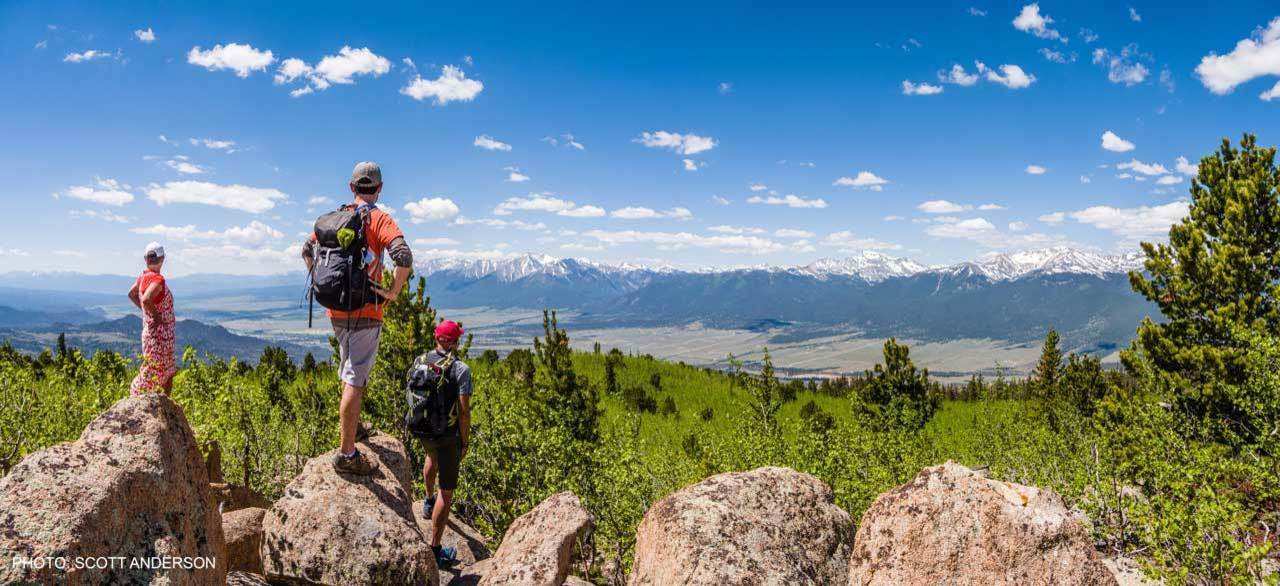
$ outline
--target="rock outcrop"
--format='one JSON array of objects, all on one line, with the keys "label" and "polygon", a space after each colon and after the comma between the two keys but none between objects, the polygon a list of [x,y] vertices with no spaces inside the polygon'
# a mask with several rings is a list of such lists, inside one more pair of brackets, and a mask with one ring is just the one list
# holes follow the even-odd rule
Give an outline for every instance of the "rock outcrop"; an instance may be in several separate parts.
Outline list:
[{"label": "rock outcrop", "polygon": [[1060,497],[1051,491],[988,479],[963,466],[951,463],[924,469],[914,480],[880,495],[862,517],[849,570],[850,586],[938,584],[962,585],[1033,584],[1078,585],[1116,585],[1116,581],[1094,549],[1083,523],[1065,507]]},{"label": "rock outcrop", "polygon": [[251,489],[239,485],[215,482],[209,485],[211,507],[223,514],[247,508],[261,508],[265,509],[271,506],[271,501]]},{"label": "rock outcrop", "polygon": [[853,545],[854,525],[850,515],[836,506],[831,489],[815,477],[786,468],[770,467],[717,475],[665,497],[647,511],[637,533],[634,562],[629,584],[636,586],[678,584],[691,585],[756,584],[763,585],[842,584],[847,581],[847,563]]},{"label": "rock outcrop", "polygon": [[232,571],[241,571],[261,574],[264,569],[260,552],[263,539],[262,521],[267,510],[260,508],[247,508],[223,514],[222,519],[227,555],[227,570]]},{"label": "rock outcrop", "polygon": [[536,507],[515,520],[508,529],[494,557],[483,562],[484,569],[471,569],[482,576],[478,583],[482,586],[561,586],[569,575],[575,543],[593,528],[594,518],[581,504],[577,496],[570,492],[561,492],[546,499]]},{"label": "rock outcrop", "polygon": [[[203,457],[181,408],[164,395],[152,394],[122,399],[88,425],[77,441],[57,445],[29,455],[0,481],[0,561],[0,583],[80,584],[105,583],[224,584],[226,578],[225,553],[221,522],[217,511],[209,507],[209,482]],[[77,569],[74,559],[122,557],[122,568]],[[9,563],[12,559],[60,558],[68,565],[63,569]],[[189,559],[190,563],[173,564],[164,560]],[[141,560],[147,567],[136,567],[132,560]]]},{"label": "rock outcrop", "polygon": [[332,466],[333,451],[307,461],[300,475],[287,486],[282,497],[271,506],[264,517],[262,556],[266,576],[271,580],[302,581],[345,585],[402,584],[437,585],[439,578],[432,551],[414,519],[408,455],[402,443],[387,435],[375,434],[357,446],[375,469],[370,476],[338,474]]}]

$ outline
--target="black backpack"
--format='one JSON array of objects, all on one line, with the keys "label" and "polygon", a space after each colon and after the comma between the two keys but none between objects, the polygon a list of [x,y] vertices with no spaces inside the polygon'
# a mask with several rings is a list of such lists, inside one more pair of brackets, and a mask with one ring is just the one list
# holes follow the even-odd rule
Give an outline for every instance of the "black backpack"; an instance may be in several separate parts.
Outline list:
[{"label": "black backpack", "polygon": [[367,274],[365,261],[368,248],[365,231],[366,219],[373,206],[363,205],[358,207],[347,205],[321,216],[315,221],[314,230],[316,241],[310,276],[311,283],[309,298],[331,310],[354,311],[379,299],[372,289],[373,283]]},{"label": "black backpack", "polygon": [[432,361],[429,352],[416,358],[408,373],[405,395],[408,409],[405,418],[406,429],[412,436],[424,439],[435,439],[456,436],[458,432],[459,407],[458,402],[458,383],[453,367],[456,361],[452,353]]}]

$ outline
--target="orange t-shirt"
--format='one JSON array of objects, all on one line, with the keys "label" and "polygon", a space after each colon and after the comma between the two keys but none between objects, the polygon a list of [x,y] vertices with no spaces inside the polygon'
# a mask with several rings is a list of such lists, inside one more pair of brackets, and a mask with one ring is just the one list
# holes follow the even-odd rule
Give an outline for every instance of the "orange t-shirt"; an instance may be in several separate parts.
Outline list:
[{"label": "orange t-shirt", "polygon": [[[399,237],[403,237],[403,233],[391,216],[375,206],[368,214],[365,227],[365,236],[369,252],[374,259],[366,267],[369,276],[375,283],[382,284],[382,256],[393,240]],[[368,304],[357,310],[349,312],[340,310],[327,309],[326,313],[330,318],[347,319],[369,318],[381,321],[383,317],[382,299],[378,298],[379,302]],[[317,239],[313,232],[311,240]]]}]

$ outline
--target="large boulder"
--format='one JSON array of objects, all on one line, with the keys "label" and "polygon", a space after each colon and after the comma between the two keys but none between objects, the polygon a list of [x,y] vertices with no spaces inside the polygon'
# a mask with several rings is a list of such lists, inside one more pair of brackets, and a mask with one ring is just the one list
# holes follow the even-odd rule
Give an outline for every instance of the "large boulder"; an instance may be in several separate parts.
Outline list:
[{"label": "large boulder", "polygon": [[576,541],[592,530],[594,523],[592,515],[581,504],[577,496],[571,492],[561,492],[546,499],[536,507],[515,520],[508,529],[494,557],[485,561],[486,567],[479,582],[480,586],[561,586],[569,576]]},{"label": "large boulder", "polygon": [[850,566],[850,586],[918,584],[981,585],[1006,584],[1113,585],[1117,582],[1100,559],[1081,520],[1065,507],[1060,497],[1051,491],[990,479],[954,462],[924,469],[914,480],[880,495],[862,517]]},{"label": "large boulder", "polygon": [[629,583],[633,586],[678,584],[691,585],[751,584],[766,585],[817,584],[842,584],[847,581],[847,562],[853,545],[854,525],[850,515],[835,505],[832,490],[817,478],[787,468],[769,467],[717,475],[670,495],[653,505],[646,513],[638,529],[633,568]]},{"label": "large boulder", "polygon": [[232,571],[240,571],[260,574],[263,570],[261,551],[263,537],[262,522],[267,510],[260,508],[248,508],[222,514],[223,530],[227,553],[227,570]]},{"label": "large boulder", "polygon": [[[0,482],[0,583],[79,584],[222,584],[226,581],[225,552],[220,516],[209,504],[209,482],[204,460],[182,409],[165,395],[149,394],[122,399],[88,425],[77,441],[58,445],[30,454]],[[12,559],[62,559],[64,569],[52,564],[14,564]],[[97,564],[97,560],[115,557],[122,562]],[[103,565],[105,569],[79,569],[77,565]],[[92,564],[76,564],[76,560],[94,560]]]},{"label": "large boulder", "polygon": [[[492,555],[483,536],[473,528],[451,516],[447,522],[440,544],[445,547],[452,547],[456,550],[459,568],[472,565],[482,560],[488,559]],[[424,513],[421,501],[413,504],[413,513],[418,526],[424,537],[429,543],[432,535],[433,523],[432,519]]]},{"label": "large boulder", "polygon": [[263,520],[262,558],[266,575],[270,580],[350,585],[393,584],[437,585],[439,580],[433,553],[414,519],[409,459],[403,444],[389,435],[375,434],[357,446],[374,468],[370,476],[338,474],[332,466],[333,451],[307,461],[302,471],[286,488],[283,496],[270,507]]}]

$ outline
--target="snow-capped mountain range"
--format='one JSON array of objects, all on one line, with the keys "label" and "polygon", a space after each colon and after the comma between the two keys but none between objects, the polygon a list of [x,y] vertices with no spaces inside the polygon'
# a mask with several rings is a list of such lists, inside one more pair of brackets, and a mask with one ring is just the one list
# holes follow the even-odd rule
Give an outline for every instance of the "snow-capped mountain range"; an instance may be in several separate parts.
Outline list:
[{"label": "snow-capped mountain range", "polygon": [[419,263],[418,268],[427,275],[448,271],[471,280],[492,276],[501,282],[512,282],[534,275],[567,278],[589,273],[626,281],[643,280],[645,276],[678,273],[705,274],[730,273],[752,270],[790,273],[822,279],[833,275],[858,277],[870,283],[876,283],[892,278],[928,273],[951,275],[980,275],[994,281],[1014,280],[1032,274],[1077,274],[1099,276],[1125,273],[1143,268],[1143,254],[1139,252],[1117,255],[1106,255],[1064,247],[1055,247],[992,256],[983,260],[931,267],[908,258],[891,256],[874,251],[865,251],[849,257],[821,259],[807,265],[787,267],[767,266],[740,268],[681,269],[630,264],[615,265],[580,259],[527,254],[501,259],[433,258]]}]

